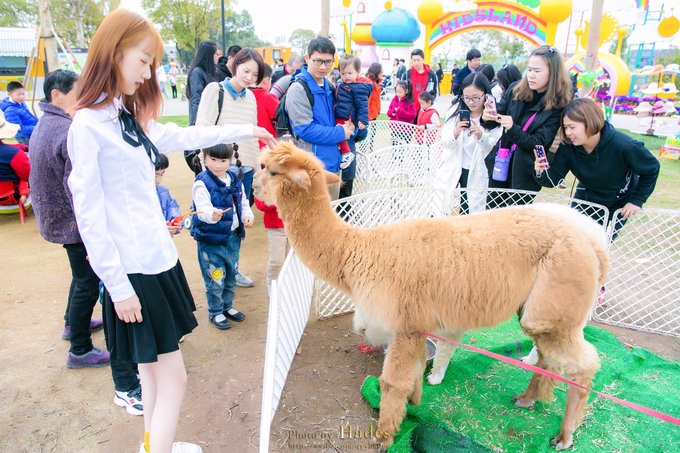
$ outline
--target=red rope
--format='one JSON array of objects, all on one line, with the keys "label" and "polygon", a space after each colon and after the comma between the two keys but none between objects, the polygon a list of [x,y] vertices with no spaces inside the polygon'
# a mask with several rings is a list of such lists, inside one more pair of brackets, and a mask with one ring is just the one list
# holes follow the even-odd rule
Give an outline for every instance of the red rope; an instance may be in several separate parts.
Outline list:
[{"label": "red rope", "polygon": [[572,380],[557,374],[533,365],[511,358],[485,350],[444,338],[431,333],[419,331],[422,335],[431,337],[469,350],[521,368],[568,384],[588,391],[627,407],[667,422],[680,426],[680,419],[674,417],[638,404],[626,401],[611,395],[591,389]]}]

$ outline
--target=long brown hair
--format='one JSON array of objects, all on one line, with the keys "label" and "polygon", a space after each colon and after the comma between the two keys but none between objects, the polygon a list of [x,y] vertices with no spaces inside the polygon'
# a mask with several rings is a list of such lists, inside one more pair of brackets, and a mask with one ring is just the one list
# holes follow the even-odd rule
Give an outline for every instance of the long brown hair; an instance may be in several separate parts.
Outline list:
[{"label": "long brown hair", "polygon": [[[546,110],[560,109],[567,105],[573,98],[573,92],[571,83],[561,55],[559,51],[554,47],[545,45],[539,47],[532,51],[529,57],[534,56],[540,56],[545,60],[549,69],[549,78],[547,88],[542,101]],[[534,95],[529,86],[526,74],[513,90],[513,99],[528,102],[532,100]]]},{"label": "long brown hair", "polygon": [[[101,109],[112,103],[114,96],[121,91],[122,75],[119,67],[124,51],[150,36],[152,40],[153,61],[151,65],[151,77],[131,96],[123,95],[123,104],[137,119],[144,129],[148,129],[149,121],[159,117],[162,105],[162,97],[155,72],[162,59],[163,51],[163,44],[159,34],[151,22],[134,12],[123,9],[117,9],[108,15],[103,21],[93,37],[86,63],[78,84],[78,100],[72,111],[86,108]],[[97,102],[102,93],[106,96],[102,102]]]}]

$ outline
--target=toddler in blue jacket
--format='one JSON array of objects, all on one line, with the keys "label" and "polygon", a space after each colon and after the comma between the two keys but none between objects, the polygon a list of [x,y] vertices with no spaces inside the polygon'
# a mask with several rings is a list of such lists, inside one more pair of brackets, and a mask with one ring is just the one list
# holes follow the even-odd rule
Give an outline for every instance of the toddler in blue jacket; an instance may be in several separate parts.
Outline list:
[{"label": "toddler in blue jacket", "polygon": [[[366,82],[359,78],[361,63],[360,59],[351,55],[345,55],[340,60],[339,66],[341,78],[335,90],[335,110],[336,124],[344,124],[348,121],[353,121],[357,131],[354,140],[365,138],[369,121],[368,116],[368,100],[374,87],[369,79],[363,78]],[[340,169],[345,169],[350,165],[354,158],[346,141],[339,143],[341,158]]]},{"label": "toddler in blue jacket", "polygon": [[[160,153],[155,164],[155,177],[156,189],[162,212],[166,222],[170,222],[175,218],[180,215],[180,209],[177,201],[172,196],[167,188],[161,184],[165,172],[169,166],[169,161],[166,155]],[[176,228],[169,228],[172,235],[179,233],[180,225],[168,225]]]},{"label": "toddler in blue jacket", "polygon": [[25,87],[19,82],[13,81],[7,84],[8,97],[0,105],[0,109],[4,112],[6,121],[20,126],[20,130],[17,133],[15,139],[20,143],[28,145],[30,137],[38,121],[38,120],[29,110],[24,101],[25,97]]}]

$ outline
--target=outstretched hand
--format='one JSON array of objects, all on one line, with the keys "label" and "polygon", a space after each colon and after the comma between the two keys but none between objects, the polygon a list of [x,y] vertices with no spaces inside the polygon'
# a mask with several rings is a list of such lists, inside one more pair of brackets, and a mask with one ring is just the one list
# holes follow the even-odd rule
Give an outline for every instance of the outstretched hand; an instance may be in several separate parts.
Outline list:
[{"label": "outstretched hand", "polygon": [[274,137],[267,130],[263,128],[258,126],[253,126],[253,135],[254,137],[263,141],[267,147],[272,148],[276,145],[276,141]]}]

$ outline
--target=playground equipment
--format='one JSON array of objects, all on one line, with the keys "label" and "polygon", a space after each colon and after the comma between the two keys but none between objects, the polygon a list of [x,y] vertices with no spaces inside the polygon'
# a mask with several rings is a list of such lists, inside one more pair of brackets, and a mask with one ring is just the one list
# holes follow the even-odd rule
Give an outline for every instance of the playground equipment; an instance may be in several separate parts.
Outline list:
[{"label": "playground equipment", "polygon": [[[351,33],[351,39],[358,46],[357,53],[365,67],[378,60],[387,68],[395,58],[408,59],[411,49],[421,33],[419,21],[425,26],[425,43],[423,48],[425,55],[425,61],[429,63],[432,50],[447,40],[467,31],[482,29],[495,29],[514,34],[535,45],[554,44],[558,24],[570,16],[572,9],[572,0],[478,0],[474,3],[468,0],[459,0],[453,3],[454,11],[446,11],[440,0],[423,0],[419,5],[417,11],[417,20],[409,11],[394,7],[391,1],[367,0],[356,2],[349,0],[343,0],[343,6],[353,9],[353,16],[357,21]],[[346,28],[346,22],[341,25]]]}]

